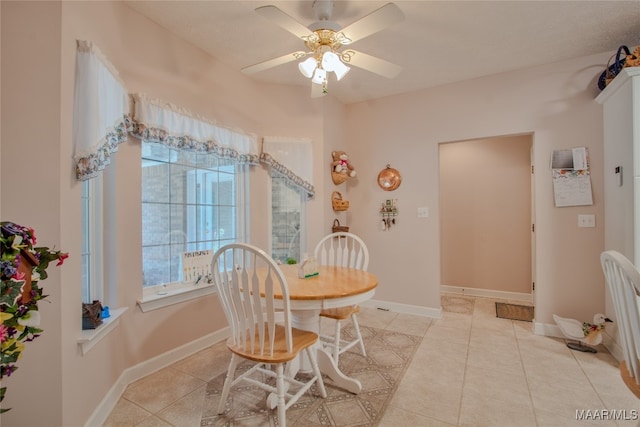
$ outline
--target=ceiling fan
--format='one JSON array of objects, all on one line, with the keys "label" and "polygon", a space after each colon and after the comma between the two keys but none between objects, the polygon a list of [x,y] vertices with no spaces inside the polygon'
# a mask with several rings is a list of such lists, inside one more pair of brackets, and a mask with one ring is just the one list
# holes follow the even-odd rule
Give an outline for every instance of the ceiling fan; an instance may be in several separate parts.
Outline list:
[{"label": "ceiling fan", "polygon": [[308,50],[294,52],[241,69],[244,74],[252,74],[296,60],[302,60],[298,65],[301,73],[312,80],[312,97],[325,96],[328,92],[327,72],[333,72],[339,81],[350,69],[349,65],[363,69],[388,78],[395,78],[402,70],[400,66],[376,57],[351,49],[342,48],[403,20],[405,16],[397,5],[388,3],[344,28],[332,19],[333,0],[313,0],[313,7],[317,21],[306,27],[274,5],[269,5],[256,8],[256,12],[298,37],[303,41]]}]

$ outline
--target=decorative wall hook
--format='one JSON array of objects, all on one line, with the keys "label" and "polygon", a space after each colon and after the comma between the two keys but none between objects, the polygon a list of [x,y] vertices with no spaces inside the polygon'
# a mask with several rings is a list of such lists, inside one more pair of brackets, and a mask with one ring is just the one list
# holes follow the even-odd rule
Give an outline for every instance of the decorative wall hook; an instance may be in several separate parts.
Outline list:
[{"label": "decorative wall hook", "polygon": [[381,230],[390,230],[391,226],[396,224],[396,218],[398,214],[397,203],[397,199],[389,199],[381,204],[380,214],[382,218],[381,223]]}]

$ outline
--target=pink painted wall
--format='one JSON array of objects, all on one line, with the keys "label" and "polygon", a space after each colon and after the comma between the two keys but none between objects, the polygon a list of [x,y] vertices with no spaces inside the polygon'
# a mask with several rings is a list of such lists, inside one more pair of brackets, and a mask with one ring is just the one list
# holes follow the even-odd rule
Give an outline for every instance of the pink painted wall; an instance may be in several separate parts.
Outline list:
[{"label": "pink painted wall", "polygon": [[532,135],[518,135],[439,144],[440,188],[441,284],[456,287],[527,294],[531,294],[531,180],[530,163]]},{"label": "pink painted wall", "polygon": [[[227,326],[215,296],[144,313],[135,304],[141,295],[140,176],[140,144],[132,138],[120,147],[104,177],[115,182],[117,198],[111,201],[112,214],[108,232],[116,237],[116,246],[110,254],[108,281],[111,294],[117,295],[111,306],[128,308],[118,327],[83,356],[76,342],[81,334],[81,286],[80,185],[74,178],[72,159],[72,118],[76,39],[93,41],[119,72],[130,93],[141,92],[182,107],[218,123],[256,134],[311,138],[316,159],[323,155],[323,100],[310,100],[308,88],[260,85],[171,34],[120,2],[2,2],[2,180],[1,217],[35,227],[41,240],[72,253],[64,268],[54,271],[44,285],[50,296],[50,304],[42,304],[44,335],[29,346],[15,375],[2,381],[9,389],[3,405],[14,409],[2,415],[3,424],[15,426],[54,425],[83,425],[124,371]],[[256,166],[251,173],[251,243],[266,247],[269,240],[267,170]],[[320,197],[309,202],[309,220],[314,240],[320,238],[318,223],[325,223],[324,200]],[[28,199],[16,184],[15,175],[26,165],[39,173],[25,175],[23,183],[31,190]],[[317,192],[323,194],[324,178],[320,167],[313,169]],[[32,411],[34,400],[42,410]],[[334,134],[344,134],[337,126]],[[15,161],[24,157],[25,165]]]},{"label": "pink painted wall", "polygon": [[[536,278],[536,329],[543,333],[546,325],[554,325],[552,313],[587,320],[604,308],[605,286],[599,263],[599,255],[603,248],[602,108],[593,100],[598,92],[595,82],[608,57],[602,54],[486,77],[348,106],[347,136],[351,156],[360,166],[360,178],[357,185],[349,189],[354,228],[368,243],[371,254],[370,268],[381,280],[375,298],[412,307],[440,308],[440,228],[438,147],[441,143],[505,135],[534,133],[533,161],[537,171],[534,177],[534,194],[537,248],[534,254],[536,265],[533,274]],[[553,149],[587,146],[590,153],[594,204],[590,206],[555,208],[549,162]],[[396,227],[389,231],[380,231],[378,210],[381,202],[390,196],[397,198],[400,212]],[[388,163],[403,172],[402,186],[390,194],[378,188],[376,182],[377,173]],[[596,228],[577,228],[578,214],[596,214]],[[429,218],[417,218],[417,207],[429,207]]]},{"label": "pink painted wall", "polygon": [[[76,38],[94,41],[116,67],[130,92],[143,92],[229,126],[262,135],[312,138],[314,146],[316,198],[309,203],[309,247],[328,232],[334,217],[328,198],[335,187],[327,176],[330,150],[347,150],[358,171],[358,178],[341,185],[352,204],[345,221],[368,242],[371,255],[370,270],[378,275],[381,282],[375,299],[433,310],[440,308],[438,146],[441,142],[535,132],[534,160],[540,172],[535,178],[535,211],[538,227],[536,321],[552,324],[551,313],[586,319],[603,308],[604,285],[597,260],[602,247],[602,130],[602,108],[594,102],[596,77],[609,57],[608,53],[546,66],[468,81],[409,94],[345,106],[329,98],[310,100],[308,88],[258,84],[177,38],[119,2],[1,2],[2,92],[2,116],[0,170],[1,216],[35,227],[41,241],[69,250],[72,257],[45,282],[51,304],[42,304],[44,336],[30,345],[16,375],[2,382],[9,390],[4,403],[15,410],[2,415],[2,423],[13,426],[56,425],[82,425],[126,370],[222,328],[225,324],[214,296],[142,314],[135,304],[141,293],[139,144],[132,140],[120,147],[109,173],[117,173],[118,198],[113,202],[114,222],[109,230],[117,236],[110,284],[117,293],[117,305],[128,307],[120,326],[83,357],[76,344],[80,333],[80,185],[73,177],[71,135]],[[582,208],[553,208],[550,176],[546,167],[552,149],[585,146],[590,147],[595,205]],[[268,240],[266,170],[258,168],[251,173],[251,242],[266,247]],[[381,191],[374,182],[379,171],[389,163],[403,172],[403,184],[393,194]],[[401,216],[392,231],[379,230],[379,204],[390,196],[397,198]],[[15,184],[15,176],[23,169],[18,160],[29,156],[28,167],[39,172],[22,176],[31,193],[27,199]],[[596,213],[596,229],[577,229],[578,213]],[[416,218],[416,207],[429,207],[429,218]]]}]

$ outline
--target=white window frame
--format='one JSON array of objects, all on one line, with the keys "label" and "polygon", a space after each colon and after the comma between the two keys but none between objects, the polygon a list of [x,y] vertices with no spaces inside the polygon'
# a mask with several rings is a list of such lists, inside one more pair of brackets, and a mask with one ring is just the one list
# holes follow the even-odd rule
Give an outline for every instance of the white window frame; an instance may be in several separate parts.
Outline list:
[{"label": "white window frame", "polygon": [[93,178],[82,182],[82,231],[83,261],[82,265],[83,271],[83,283],[82,287],[83,297],[83,302],[89,303],[95,300],[99,300],[104,303],[103,254],[103,174],[100,174]]},{"label": "white window frame", "polygon": [[[300,251],[298,262],[300,262],[305,255],[307,235],[307,199],[306,195],[302,193],[298,193],[300,198],[300,203],[299,246]],[[270,195],[269,204],[269,221],[272,232],[270,233],[269,244],[273,257],[273,241],[275,228],[274,224],[278,223],[277,218],[274,218],[273,209],[273,177],[269,181],[268,195]],[[270,170],[271,178],[275,172]]]},{"label": "white window frame", "polygon": [[[174,304],[181,303],[214,293],[215,287],[213,283],[207,283],[203,281],[199,283],[187,282],[178,282],[166,283],[150,286],[143,286],[141,283],[142,291],[142,298],[137,301],[137,304],[143,312],[147,312]],[[237,202],[236,209],[236,242],[248,241],[249,199],[249,165],[235,164],[236,190],[237,191],[236,198]],[[147,143],[142,140],[142,144]]]}]

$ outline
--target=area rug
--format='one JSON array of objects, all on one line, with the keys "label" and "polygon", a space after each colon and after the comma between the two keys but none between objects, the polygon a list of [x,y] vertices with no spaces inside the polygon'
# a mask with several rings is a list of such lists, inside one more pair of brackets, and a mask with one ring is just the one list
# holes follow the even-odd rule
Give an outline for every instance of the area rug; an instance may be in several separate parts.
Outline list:
[{"label": "area rug", "polygon": [[441,296],[441,300],[442,310],[446,312],[450,312],[462,314],[473,314],[474,309],[475,299],[456,295],[449,294]]},{"label": "area rug", "polygon": [[[339,365],[342,371],[349,376],[358,379],[362,384],[362,391],[356,395],[341,389],[334,385],[330,379],[324,377],[327,396],[324,400],[319,396],[315,385],[292,406],[287,411],[287,425],[296,427],[309,426],[376,426],[381,419],[417,348],[421,341],[421,337],[367,327],[360,326],[365,342],[367,357],[362,356],[357,348],[341,354]],[[224,373],[208,383],[205,398],[201,426],[277,426],[277,410],[268,410],[266,404],[267,393],[246,383],[240,383],[232,388],[223,415],[216,414],[224,379]],[[351,326],[346,326],[341,333],[346,338],[351,338]],[[238,369],[247,369],[248,363],[243,363]]]},{"label": "area rug", "polygon": [[496,317],[501,318],[523,321],[532,322],[534,315],[534,307],[530,306],[496,302]]}]

